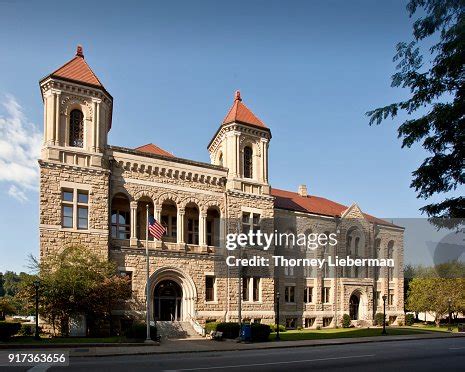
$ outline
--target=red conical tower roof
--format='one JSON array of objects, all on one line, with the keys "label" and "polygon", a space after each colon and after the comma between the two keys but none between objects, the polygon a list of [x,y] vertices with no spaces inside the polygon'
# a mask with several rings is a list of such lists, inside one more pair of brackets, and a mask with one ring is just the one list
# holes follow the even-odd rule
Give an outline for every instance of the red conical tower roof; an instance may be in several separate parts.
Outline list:
[{"label": "red conical tower roof", "polygon": [[81,45],[78,44],[75,57],[56,70],[51,74],[49,76],[63,79],[98,87],[103,88],[103,85],[92,70],[87,63],[84,58],[83,49]]},{"label": "red conical tower roof", "polygon": [[231,108],[226,116],[223,121],[223,124],[228,124],[234,122],[241,123],[263,128],[268,128],[257,116],[255,116],[252,112],[242,101],[241,94],[240,96],[240,91],[236,91],[235,96],[234,102]]}]

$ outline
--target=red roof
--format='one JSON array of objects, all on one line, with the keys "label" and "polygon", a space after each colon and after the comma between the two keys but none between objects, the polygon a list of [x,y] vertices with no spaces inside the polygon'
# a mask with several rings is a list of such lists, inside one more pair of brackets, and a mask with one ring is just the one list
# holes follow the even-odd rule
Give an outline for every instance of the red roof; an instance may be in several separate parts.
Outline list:
[{"label": "red roof", "polygon": [[265,124],[258,118],[242,103],[242,99],[239,91],[236,91],[234,103],[226,116],[223,121],[223,124],[228,124],[233,122],[237,122],[251,125],[264,128],[267,128]]},{"label": "red roof", "polygon": [[135,148],[136,151],[138,151],[152,154],[165,156],[170,157],[174,157],[174,155],[167,151],[162,149],[159,147],[151,143]]},{"label": "red roof", "polygon": [[[311,195],[304,197],[295,192],[271,188],[271,195],[275,197],[274,206],[279,209],[283,209],[315,214],[329,216],[341,216],[348,208],[348,207],[325,198]],[[363,213],[366,219],[371,222],[386,225],[394,226],[395,225],[367,214]]]},{"label": "red roof", "polygon": [[86,62],[84,58],[82,47],[78,45],[75,57],[55,71],[51,75],[51,76],[70,80],[103,88],[102,84]]}]

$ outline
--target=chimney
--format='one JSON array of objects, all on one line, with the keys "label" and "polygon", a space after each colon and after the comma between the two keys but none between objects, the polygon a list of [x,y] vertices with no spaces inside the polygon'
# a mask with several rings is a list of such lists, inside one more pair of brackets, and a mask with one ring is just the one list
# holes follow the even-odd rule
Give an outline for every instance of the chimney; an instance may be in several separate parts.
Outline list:
[{"label": "chimney", "polygon": [[307,190],[307,186],[303,184],[300,184],[298,190],[298,194],[303,197],[307,197],[308,195]]}]

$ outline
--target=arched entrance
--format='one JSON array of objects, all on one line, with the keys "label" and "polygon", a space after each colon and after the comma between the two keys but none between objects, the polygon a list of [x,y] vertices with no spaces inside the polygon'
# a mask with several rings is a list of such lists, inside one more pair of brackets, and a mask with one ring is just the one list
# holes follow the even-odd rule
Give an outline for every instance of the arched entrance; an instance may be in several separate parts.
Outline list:
[{"label": "arched entrance", "polygon": [[170,320],[181,320],[182,293],[182,289],[179,284],[172,280],[163,280],[156,285],[154,292],[154,319],[163,321]]},{"label": "arched entrance", "polygon": [[150,280],[150,290],[152,294],[152,306],[151,320],[170,320],[187,321],[196,317],[195,304],[197,300],[197,291],[194,283],[190,276],[179,269],[174,267],[161,267],[152,274]]},{"label": "arched entrance", "polygon": [[359,315],[360,297],[356,294],[352,294],[349,301],[349,315],[351,320],[359,320]]}]

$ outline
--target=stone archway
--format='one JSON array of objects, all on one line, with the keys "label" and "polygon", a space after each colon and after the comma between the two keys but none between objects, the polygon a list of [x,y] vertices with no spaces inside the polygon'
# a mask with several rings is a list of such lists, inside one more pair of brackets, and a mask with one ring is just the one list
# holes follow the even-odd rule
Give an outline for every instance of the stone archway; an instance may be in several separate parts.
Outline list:
[{"label": "stone archway", "polygon": [[351,320],[359,320],[359,313],[360,297],[358,296],[359,295],[355,293],[351,295],[349,302],[349,315]]},{"label": "stone archway", "polygon": [[156,321],[174,321],[181,320],[182,304],[182,289],[178,283],[172,280],[161,280],[155,287],[154,292],[154,303],[153,316]]},{"label": "stone archway", "polygon": [[[160,320],[171,320],[171,313],[174,317],[174,320],[187,321],[191,318],[195,318],[195,305],[197,297],[197,291],[194,283],[190,276],[186,274],[178,268],[170,267],[162,267],[155,271],[150,278],[150,289],[152,296],[152,310],[151,319],[154,320],[156,315]],[[162,309],[160,301],[161,298],[166,301]]]},{"label": "stone archway", "polygon": [[365,291],[361,289],[356,289],[350,294],[348,306],[350,319],[354,321],[364,320],[368,320],[368,297]]}]

